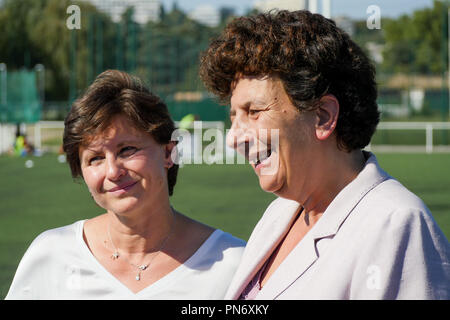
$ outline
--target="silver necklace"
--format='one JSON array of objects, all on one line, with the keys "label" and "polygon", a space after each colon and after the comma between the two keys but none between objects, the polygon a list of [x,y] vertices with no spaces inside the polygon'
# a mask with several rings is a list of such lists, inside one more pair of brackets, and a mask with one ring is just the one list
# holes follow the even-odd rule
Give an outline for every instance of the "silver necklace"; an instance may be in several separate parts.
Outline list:
[{"label": "silver necklace", "polygon": [[[156,254],[155,253],[147,264],[137,265],[129,261],[128,259],[124,258],[125,261],[132,266],[137,269],[137,273],[134,280],[139,281],[141,278],[141,273],[149,268],[149,267],[158,254],[164,249],[165,245],[172,234],[174,228],[175,220],[175,215],[173,212],[173,217],[170,232],[162,242]],[[114,251],[111,257],[114,260],[118,259],[120,256],[119,252],[112,239],[110,233],[110,223],[108,223],[108,226],[107,231],[109,239],[114,249]]]}]

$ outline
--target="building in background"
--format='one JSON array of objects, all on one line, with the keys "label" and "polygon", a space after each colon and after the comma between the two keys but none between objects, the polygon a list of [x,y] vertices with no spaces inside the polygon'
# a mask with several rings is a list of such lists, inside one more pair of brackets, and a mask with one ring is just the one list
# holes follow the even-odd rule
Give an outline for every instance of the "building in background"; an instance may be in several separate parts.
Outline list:
[{"label": "building in background", "polygon": [[351,18],[344,16],[336,16],[338,17],[334,17],[333,19],[338,27],[340,28],[350,35],[350,37],[353,37],[355,33],[355,26],[354,22]]},{"label": "building in background", "polygon": [[265,12],[269,11],[273,9],[287,10],[291,11],[308,9],[308,5],[307,7],[308,1],[306,0],[256,0],[254,3],[254,8],[261,12]]},{"label": "building in background", "polygon": [[134,19],[137,23],[144,24],[150,21],[158,22],[161,4],[160,0],[84,0],[90,2],[94,5],[101,11],[105,12],[111,16],[113,21],[115,22],[119,21],[121,16],[129,6],[134,8]]},{"label": "building in background", "polygon": [[332,17],[331,16],[331,0],[322,0],[320,4],[318,0],[256,0],[254,3],[254,8],[261,12],[266,12],[273,9],[288,10],[292,11],[299,10],[308,10],[314,13],[319,13],[323,15],[328,18]]},{"label": "building in background", "polygon": [[217,26],[220,22],[220,10],[215,7],[211,5],[207,4],[203,4],[198,6],[192,11],[188,15],[191,19],[209,27],[213,27]]}]

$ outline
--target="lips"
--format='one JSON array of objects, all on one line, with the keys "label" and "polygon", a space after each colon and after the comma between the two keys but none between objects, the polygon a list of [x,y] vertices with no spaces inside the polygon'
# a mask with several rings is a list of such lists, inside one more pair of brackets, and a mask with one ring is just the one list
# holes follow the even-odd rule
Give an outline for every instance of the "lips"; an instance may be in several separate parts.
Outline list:
[{"label": "lips", "polygon": [[120,185],[115,187],[111,189],[108,189],[107,192],[114,192],[127,191],[133,187],[137,182],[138,181],[131,181],[133,182],[129,182],[121,184]]},{"label": "lips", "polygon": [[272,151],[269,147],[268,149],[262,150],[249,156],[249,160],[252,165],[256,168],[260,167],[260,166],[265,164],[272,154]]}]

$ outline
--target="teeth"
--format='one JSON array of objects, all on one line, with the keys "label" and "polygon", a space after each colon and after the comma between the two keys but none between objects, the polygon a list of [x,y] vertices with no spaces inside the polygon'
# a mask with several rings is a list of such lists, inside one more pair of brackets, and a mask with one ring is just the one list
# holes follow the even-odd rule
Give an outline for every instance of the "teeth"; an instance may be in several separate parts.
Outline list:
[{"label": "teeth", "polygon": [[251,163],[255,164],[255,166],[259,165],[262,162],[267,159],[271,156],[271,150],[269,149],[257,154],[255,159],[250,160]]},{"label": "teeth", "polygon": [[[264,161],[265,160],[271,156],[271,154],[270,150],[268,150],[263,154],[265,155],[261,154],[258,154],[258,158],[260,162]],[[259,157],[263,155],[264,156],[263,158]]]}]

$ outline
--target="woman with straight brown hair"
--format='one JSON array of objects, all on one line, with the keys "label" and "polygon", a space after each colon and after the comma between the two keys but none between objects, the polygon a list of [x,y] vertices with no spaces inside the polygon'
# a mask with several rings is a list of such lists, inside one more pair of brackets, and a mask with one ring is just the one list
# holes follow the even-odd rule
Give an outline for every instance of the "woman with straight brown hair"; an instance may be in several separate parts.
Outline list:
[{"label": "woman with straight brown hair", "polygon": [[137,79],[123,72],[111,70],[103,72],[79,99],[75,101],[65,120],[65,125],[63,146],[74,178],[82,177],[96,203],[107,211],[103,214],[88,220],[78,221],[71,225],[44,232],[34,240],[21,261],[6,299],[222,299],[242,254],[245,243],[229,234],[192,220],[173,209],[168,198],[173,193],[178,167],[170,157],[176,142],[171,141],[171,135],[175,128],[166,105]]}]

